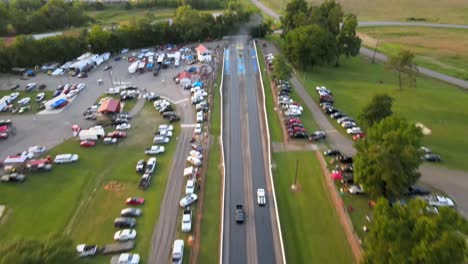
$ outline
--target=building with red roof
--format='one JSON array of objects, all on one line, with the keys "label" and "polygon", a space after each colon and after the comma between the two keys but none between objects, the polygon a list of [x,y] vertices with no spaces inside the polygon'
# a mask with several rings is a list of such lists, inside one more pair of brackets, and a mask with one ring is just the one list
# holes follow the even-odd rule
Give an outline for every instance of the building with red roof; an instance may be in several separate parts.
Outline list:
[{"label": "building with red roof", "polygon": [[204,46],[205,45],[199,44],[195,49],[197,53],[197,57],[198,61],[203,62],[210,62],[212,58],[212,56],[211,51]]},{"label": "building with red roof", "polygon": [[102,103],[99,107],[97,111],[98,113],[107,114],[111,114],[120,113],[121,108],[120,107],[120,101],[116,99],[110,98],[109,98],[103,102]]}]

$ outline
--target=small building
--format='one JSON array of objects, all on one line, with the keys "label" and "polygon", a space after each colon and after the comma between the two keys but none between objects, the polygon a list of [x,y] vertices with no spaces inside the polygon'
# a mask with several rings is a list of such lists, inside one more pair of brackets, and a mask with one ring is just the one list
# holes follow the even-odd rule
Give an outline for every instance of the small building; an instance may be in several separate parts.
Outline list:
[{"label": "small building", "polygon": [[203,62],[209,62],[212,60],[212,56],[211,51],[207,49],[204,45],[200,44],[200,45],[196,47],[197,57],[198,61]]},{"label": "small building", "polygon": [[103,102],[102,103],[99,107],[97,111],[98,113],[105,114],[113,114],[120,113],[121,108],[120,107],[120,101],[116,99],[110,98],[109,98]]},{"label": "small building", "polygon": [[192,81],[192,76],[189,72],[185,71],[184,71],[180,73],[178,77],[179,81],[182,86],[186,86],[191,85]]}]

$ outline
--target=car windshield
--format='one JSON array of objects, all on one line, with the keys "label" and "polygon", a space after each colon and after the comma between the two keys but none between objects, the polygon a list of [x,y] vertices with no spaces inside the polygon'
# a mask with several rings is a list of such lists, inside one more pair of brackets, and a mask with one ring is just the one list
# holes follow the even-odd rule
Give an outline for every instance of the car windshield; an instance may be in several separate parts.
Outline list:
[{"label": "car windshield", "polygon": [[175,263],[176,262],[180,260],[181,258],[181,257],[180,253],[174,253],[172,259]]}]

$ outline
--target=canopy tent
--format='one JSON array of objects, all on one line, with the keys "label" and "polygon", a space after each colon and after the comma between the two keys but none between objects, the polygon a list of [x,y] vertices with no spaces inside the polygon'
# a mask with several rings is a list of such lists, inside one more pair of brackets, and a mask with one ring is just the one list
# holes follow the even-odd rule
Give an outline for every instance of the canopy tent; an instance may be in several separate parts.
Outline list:
[{"label": "canopy tent", "polygon": [[203,82],[199,81],[198,81],[194,83],[193,82],[193,87],[202,87],[203,86]]}]

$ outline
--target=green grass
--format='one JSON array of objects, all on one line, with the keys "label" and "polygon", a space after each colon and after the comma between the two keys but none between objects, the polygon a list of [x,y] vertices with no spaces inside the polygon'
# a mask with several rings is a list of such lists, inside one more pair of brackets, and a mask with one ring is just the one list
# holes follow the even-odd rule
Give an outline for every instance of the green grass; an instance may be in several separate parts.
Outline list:
[{"label": "green grass", "polygon": [[452,76],[463,79],[468,80],[468,31],[466,30],[414,27],[373,27],[369,28],[359,28],[360,33],[366,34],[362,38],[364,44],[370,48],[374,49],[377,41],[379,39],[378,51],[390,55],[395,55],[401,50],[406,49],[410,50],[416,55],[415,59],[415,63],[421,66]]},{"label": "green grass", "polygon": [[[17,102],[23,98],[26,97],[30,97],[31,99],[30,103],[28,104],[31,106],[31,110],[28,111],[21,114],[20,113],[16,113],[13,115],[24,115],[33,114],[38,112],[42,110],[39,109],[39,103],[35,101],[35,99],[38,93],[43,92],[45,93],[45,99],[43,100],[49,100],[52,98],[53,92],[51,91],[39,91],[37,90],[29,92],[17,90],[13,91],[7,90],[0,90],[0,98],[1,98],[6,95],[9,95],[14,92],[18,92],[20,94],[18,98],[14,101],[14,108],[18,107],[18,106]],[[12,115],[12,113],[10,112],[0,112],[0,116],[3,115]]]},{"label": "green grass", "polygon": [[119,24],[127,24],[132,21],[136,19],[137,17],[141,17],[148,13],[154,15],[156,19],[165,19],[173,17],[175,14],[175,9],[170,8],[160,9],[155,8],[145,9],[135,8],[130,10],[118,9],[108,9],[100,11],[91,11],[87,13],[87,14],[94,19],[96,24],[104,25]]},{"label": "green grass", "polygon": [[220,213],[220,200],[222,176],[219,165],[221,153],[220,150],[220,145],[216,139],[215,143],[211,146],[209,159],[207,164],[208,166],[203,185],[204,198],[202,212],[201,227],[198,263],[217,263],[219,254],[219,228],[221,220]]},{"label": "green grass", "polygon": [[262,47],[259,45],[257,45],[258,57],[259,55],[260,70],[262,75],[265,94],[265,101],[267,114],[268,124],[270,132],[270,138],[272,142],[283,142],[283,138],[282,125],[279,117],[277,111],[275,111],[275,107],[273,91],[271,87],[270,75],[266,67],[264,59],[264,55]]},{"label": "green grass", "polygon": [[[353,255],[335,210],[327,192],[324,180],[325,180],[314,152],[288,152],[284,153],[274,153],[273,158],[276,165],[274,176],[277,199],[286,254],[287,263],[354,263]],[[294,180],[296,159],[299,161],[298,183],[300,187],[300,191],[293,193],[290,188]]]},{"label": "green grass", "polygon": [[221,82],[222,69],[218,69],[216,84],[213,88],[213,106],[211,113],[210,133],[214,141],[211,145],[205,178],[205,182],[202,183],[203,199],[202,217],[201,219],[199,252],[198,259],[198,263],[217,263],[219,256],[219,228],[221,220],[220,203],[220,199],[222,183],[222,174],[219,166],[221,155],[219,140],[221,133],[220,129],[221,121],[221,100],[219,90],[219,85]]},{"label": "green grass", "polygon": [[[351,0],[347,1],[338,1],[342,6],[345,13],[352,13],[357,15],[359,20],[366,21],[405,21],[411,17],[424,19],[428,22],[464,24],[468,23],[468,3],[464,0],[447,0],[437,1],[415,0],[392,0],[394,1],[380,0],[365,1],[359,0]],[[282,0],[261,0],[262,3],[279,12],[285,9],[288,1]],[[308,0],[307,2],[318,5],[326,0]]]},{"label": "green grass", "polygon": [[[150,145],[153,136],[152,132],[159,123],[165,123],[148,103],[132,124],[133,128],[128,131],[129,136],[117,145],[100,145],[90,149],[80,148],[76,139],[71,139],[51,150],[49,155],[53,156],[58,153],[76,153],[80,155],[80,159],[77,163],[54,166],[52,172],[48,173],[27,174],[30,178],[22,185],[0,185],[0,204],[7,204],[7,219],[0,229],[0,244],[9,241],[14,238],[37,238],[42,239],[55,232],[68,234],[77,243],[96,243],[101,244],[113,242],[113,235],[116,230],[113,226],[113,219],[118,216],[121,209],[125,207],[125,199],[130,196],[143,196],[146,200],[142,207],[143,215],[137,219],[137,233],[136,248],[132,251],[140,254],[143,260],[147,258],[149,251],[151,235],[157,218],[169,173],[176,142],[175,139],[166,147],[166,153],[157,156],[158,164],[149,189],[145,191],[139,190],[137,186],[139,178],[134,171],[136,160],[149,158],[142,152],[144,148]],[[89,263],[108,263],[109,257],[90,258]],[[116,183],[118,188],[104,189],[110,183]],[[178,135],[180,129],[176,128],[174,138]]]},{"label": "green grass", "polygon": [[[421,77],[417,78],[417,87],[406,87],[400,92],[397,83],[397,75],[382,65],[371,64],[359,57],[341,61],[342,65],[338,68],[330,67],[317,67],[311,72],[306,73],[306,88],[315,100],[319,100],[315,90],[316,85],[324,85],[333,91],[336,107],[352,116],[357,117],[360,111],[375,93],[387,93],[395,99],[393,108],[395,115],[403,116],[414,122],[420,122],[432,130],[432,134],[424,137],[422,144],[432,149],[436,153],[440,154],[443,160],[442,165],[450,167],[468,170],[468,165],[465,161],[468,159],[466,133],[468,129],[468,103],[468,93],[454,86],[433,79]],[[298,75],[303,78],[304,72]]]}]

